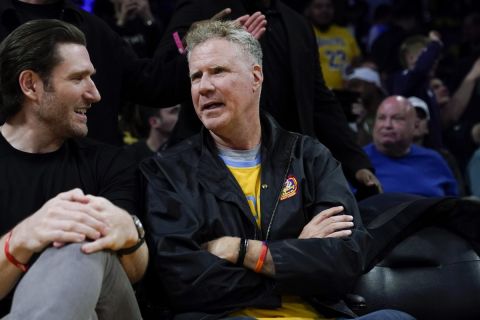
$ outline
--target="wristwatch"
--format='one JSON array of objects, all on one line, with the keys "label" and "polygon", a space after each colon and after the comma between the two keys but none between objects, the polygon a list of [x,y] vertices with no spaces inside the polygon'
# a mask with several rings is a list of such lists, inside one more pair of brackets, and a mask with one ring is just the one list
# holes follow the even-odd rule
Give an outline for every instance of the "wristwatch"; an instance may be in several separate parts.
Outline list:
[{"label": "wristwatch", "polygon": [[138,233],[138,241],[135,245],[131,247],[118,250],[117,249],[117,254],[121,256],[130,254],[136,251],[145,241],[145,231],[143,226],[140,220],[137,216],[133,215],[131,215],[132,218],[135,226]]}]

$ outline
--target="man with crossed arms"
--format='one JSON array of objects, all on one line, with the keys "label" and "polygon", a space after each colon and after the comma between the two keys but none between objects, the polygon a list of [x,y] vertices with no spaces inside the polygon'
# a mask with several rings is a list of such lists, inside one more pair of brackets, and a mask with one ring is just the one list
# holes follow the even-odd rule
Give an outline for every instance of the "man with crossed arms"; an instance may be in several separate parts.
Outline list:
[{"label": "man with crossed arms", "polygon": [[[194,109],[204,126],[201,133],[143,163],[141,169],[148,182],[146,198],[148,233],[151,237],[153,270],[158,281],[153,287],[164,290],[177,319],[215,319],[229,317],[268,319],[273,318],[318,319],[324,317],[355,317],[354,313],[339,301],[365,267],[364,249],[372,239],[362,225],[357,206],[339,164],[325,147],[312,138],[283,130],[269,115],[259,113],[259,104],[263,78],[261,49],[257,40],[234,23],[217,21],[197,24],[186,37]],[[407,314],[391,310],[367,315],[364,319],[412,319]],[[326,300],[339,302],[331,305]]]}]

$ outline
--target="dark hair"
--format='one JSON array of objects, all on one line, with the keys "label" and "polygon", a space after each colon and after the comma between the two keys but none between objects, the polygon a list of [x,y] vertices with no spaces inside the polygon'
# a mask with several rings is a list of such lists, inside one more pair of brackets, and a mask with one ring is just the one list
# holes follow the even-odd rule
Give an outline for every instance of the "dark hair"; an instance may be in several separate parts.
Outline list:
[{"label": "dark hair", "polygon": [[63,21],[51,19],[42,19],[40,20],[32,20],[20,26],[5,38],[0,45],[0,115],[7,118],[17,113],[21,108],[24,97],[18,82],[19,76],[22,71],[31,70],[38,74],[47,87],[49,83],[49,78],[53,69],[61,62],[61,58],[58,54],[57,45],[64,43],[73,43],[86,46],[86,40],[84,34],[76,27]]}]

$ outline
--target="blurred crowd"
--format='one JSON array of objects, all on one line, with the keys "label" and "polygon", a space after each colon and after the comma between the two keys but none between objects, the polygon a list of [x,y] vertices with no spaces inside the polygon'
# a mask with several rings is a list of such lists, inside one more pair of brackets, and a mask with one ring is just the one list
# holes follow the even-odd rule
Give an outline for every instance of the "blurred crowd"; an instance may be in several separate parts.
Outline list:
[{"label": "blurred crowd", "polygon": [[[479,176],[478,125],[480,121],[480,87],[477,80],[480,75],[480,4],[474,1],[463,1],[429,0],[415,2],[402,0],[333,0],[289,1],[282,1],[295,10],[311,23],[317,41],[319,58],[325,83],[334,92],[344,111],[351,128],[361,146],[375,145],[375,126],[378,108],[385,98],[393,95],[407,98],[416,110],[417,117],[407,140],[416,145],[437,151],[445,161],[457,185],[455,194],[479,196]],[[133,48],[139,57],[153,57],[162,37],[168,29],[169,22],[175,11],[175,0],[75,0],[78,5],[100,17]],[[140,105],[134,107],[129,103],[124,103],[120,118],[125,144],[148,140],[151,122],[142,114]]]}]

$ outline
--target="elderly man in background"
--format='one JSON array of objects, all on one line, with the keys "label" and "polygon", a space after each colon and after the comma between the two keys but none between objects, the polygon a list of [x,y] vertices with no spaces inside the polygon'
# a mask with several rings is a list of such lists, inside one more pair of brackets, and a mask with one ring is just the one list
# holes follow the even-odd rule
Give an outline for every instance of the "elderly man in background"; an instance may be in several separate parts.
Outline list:
[{"label": "elderly man in background", "polygon": [[373,133],[373,143],[368,145],[364,149],[371,159],[385,192],[399,192],[415,194],[430,197],[437,196],[458,195],[457,183],[448,165],[439,153],[431,149],[418,146],[413,143],[420,124],[417,118],[415,109],[407,99],[401,96],[390,96],[383,101],[377,111]]}]

